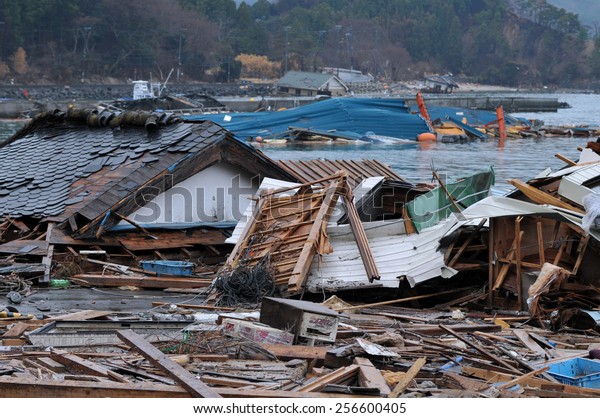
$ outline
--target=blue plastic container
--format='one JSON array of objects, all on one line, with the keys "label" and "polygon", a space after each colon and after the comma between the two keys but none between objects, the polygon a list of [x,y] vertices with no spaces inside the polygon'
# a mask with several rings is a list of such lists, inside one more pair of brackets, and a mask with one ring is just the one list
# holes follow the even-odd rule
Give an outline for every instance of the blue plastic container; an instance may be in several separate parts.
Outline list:
[{"label": "blue plastic container", "polygon": [[562,383],[570,385],[588,388],[600,389],[600,361],[582,358],[578,358],[574,359],[568,360],[562,362],[549,365],[548,373],[554,377]]},{"label": "blue plastic container", "polygon": [[140,261],[140,266],[142,269],[154,272],[158,274],[158,276],[162,275],[183,276],[188,276],[193,274],[196,265],[194,263],[182,261],[177,261],[159,260],[157,261]]}]

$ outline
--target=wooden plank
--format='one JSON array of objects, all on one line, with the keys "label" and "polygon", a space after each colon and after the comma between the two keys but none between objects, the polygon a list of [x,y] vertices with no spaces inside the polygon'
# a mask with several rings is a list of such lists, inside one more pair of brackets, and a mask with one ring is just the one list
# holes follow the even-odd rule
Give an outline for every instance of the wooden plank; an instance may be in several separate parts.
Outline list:
[{"label": "wooden plank", "polygon": [[366,358],[356,357],[353,362],[359,366],[358,380],[361,387],[374,388],[379,389],[380,396],[388,396],[391,392],[389,387],[382,375],[379,369],[374,366],[370,360]]},{"label": "wooden plank", "polygon": [[53,321],[82,321],[101,317],[109,315],[115,312],[111,311],[85,310],[76,312],[60,315],[48,318],[48,320]]},{"label": "wooden plank", "polygon": [[571,275],[576,275],[580,267],[590,239],[590,235],[588,235],[581,239],[581,240],[578,247],[578,256],[574,266],[571,272]]},{"label": "wooden plank", "polygon": [[390,398],[396,398],[402,394],[411,383],[417,375],[426,362],[426,357],[419,357],[413,364],[406,373],[395,386],[393,391],[389,395]]},{"label": "wooden plank", "polygon": [[525,330],[521,329],[510,329],[513,333],[523,344],[527,348],[531,351],[545,358],[547,357],[547,353]]},{"label": "wooden plank", "polygon": [[95,363],[89,360],[87,360],[73,354],[69,354],[65,352],[51,352],[51,359],[59,363],[64,365],[67,369],[73,373],[80,373],[88,375],[108,378],[114,380],[123,381],[110,372],[110,370],[101,365]]},{"label": "wooden plank", "polygon": [[518,384],[520,384],[526,381],[530,378],[544,373],[550,369],[546,366],[539,369],[532,371],[521,376],[515,378],[497,387],[501,390],[503,389],[507,389]]},{"label": "wooden plank", "polygon": [[523,236],[521,233],[521,222],[523,218],[522,216],[518,216],[515,220],[515,238],[516,242],[515,249],[516,273],[517,293],[517,306],[522,310],[523,302],[521,268],[521,241]]},{"label": "wooden plank", "polygon": [[36,328],[39,326],[29,324],[28,322],[19,322],[11,327],[10,329],[5,332],[2,336],[3,339],[8,338],[18,338],[22,336],[26,331],[32,328]]},{"label": "wooden plank", "polygon": [[159,289],[170,288],[203,288],[212,285],[212,280],[207,279],[164,277],[125,276],[119,276],[95,274],[79,274],[74,276],[71,280],[84,285],[93,286],[109,286],[113,287],[126,286],[133,286],[145,288],[155,288]]},{"label": "wooden plank", "polygon": [[542,267],[545,262],[545,246],[543,236],[543,227],[542,222],[537,221],[539,222],[536,223],[537,232],[538,246],[538,250],[540,262],[540,268]]},{"label": "wooden plank", "polygon": [[518,179],[512,179],[507,181],[518,189],[536,204],[546,204],[569,210],[573,211],[584,215],[585,211],[561,200]]},{"label": "wooden plank", "polygon": [[294,345],[270,344],[262,343],[261,346],[276,356],[279,360],[285,360],[300,359],[311,360],[315,359],[322,362],[324,360],[329,348],[324,346],[306,346]]},{"label": "wooden plank", "polygon": [[136,350],[140,352],[144,358],[163,370],[171,377],[179,383],[194,397],[211,398],[220,398],[221,396],[206,385],[199,381],[184,368],[172,360],[159,350],[153,346],[141,336],[131,330],[118,331],[117,335],[121,340],[130,345]]},{"label": "wooden plank", "polygon": [[302,386],[297,390],[300,392],[317,392],[321,390],[328,384],[334,384],[338,382],[342,381],[350,377],[358,374],[359,369],[359,365],[354,364],[344,367],[340,368],[326,375],[319,378],[314,381],[309,383]]},{"label": "wooden plank", "polygon": [[47,253],[49,243],[47,241],[33,240],[28,239],[26,240],[15,240],[4,243],[0,245],[0,253],[13,254],[22,254],[38,256],[45,256]]}]

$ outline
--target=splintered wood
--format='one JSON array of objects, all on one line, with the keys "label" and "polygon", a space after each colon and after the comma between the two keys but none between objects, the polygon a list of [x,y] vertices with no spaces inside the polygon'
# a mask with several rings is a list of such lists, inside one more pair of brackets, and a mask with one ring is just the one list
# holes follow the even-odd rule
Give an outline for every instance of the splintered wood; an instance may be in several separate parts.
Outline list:
[{"label": "splintered wood", "polygon": [[[264,193],[260,196],[259,201],[237,244],[225,264],[223,272],[232,271],[241,266],[252,267],[266,261],[272,272],[276,287],[284,294],[297,294],[302,290],[315,255],[331,253],[332,249],[329,243],[326,227],[339,196],[343,195],[347,207],[354,210],[354,217],[351,216],[351,223],[370,281],[379,277],[362,225],[356,215],[351,193],[344,172],[339,172],[334,176],[290,188],[276,190]],[[312,185],[327,181],[323,189],[312,189]],[[283,194],[294,191],[290,196]]]}]

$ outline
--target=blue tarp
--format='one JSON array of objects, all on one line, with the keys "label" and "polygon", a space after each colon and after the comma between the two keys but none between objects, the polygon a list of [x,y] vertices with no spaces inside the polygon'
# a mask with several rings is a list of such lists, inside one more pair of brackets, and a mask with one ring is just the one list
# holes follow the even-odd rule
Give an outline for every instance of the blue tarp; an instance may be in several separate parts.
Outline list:
[{"label": "blue tarp", "polygon": [[265,138],[283,138],[290,127],[311,129],[332,134],[338,132],[344,136],[359,139],[366,136],[380,136],[408,140],[416,140],[418,135],[424,132],[431,132],[430,128],[420,115],[413,114],[403,100],[395,99],[367,98],[331,98],[311,104],[287,110],[276,112],[244,113],[234,113],[207,115],[197,115],[183,116],[185,120],[191,121],[210,120],[229,130],[240,139],[254,138],[258,136]]},{"label": "blue tarp", "polygon": [[[427,107],[432,121],[437,119],[446,120],[450,118],[461,121],[466,117],[466,123],[472,126],[474,125],[479,126],[494,122],[498,119],[495,111],[485,110],[479,110],[455,107]],[[522,124],[522,121],[505,113],[505,123],[508,125],[518,125]]]}]

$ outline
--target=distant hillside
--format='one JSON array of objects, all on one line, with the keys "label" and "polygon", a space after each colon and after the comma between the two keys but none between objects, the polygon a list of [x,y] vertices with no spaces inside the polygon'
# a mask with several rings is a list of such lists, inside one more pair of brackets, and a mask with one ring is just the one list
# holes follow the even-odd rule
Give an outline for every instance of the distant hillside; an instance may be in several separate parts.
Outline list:
[{"label": "distant hillside", "polygon": [[580,21],[585,25],[590,27],[593,35],[594,29],[596,25],[600,25],[600,1],[596,0],[579,0],[575,1],[571,0],[547,0],[548,3],[560,8],[562,8],[570,12],[578,14]]}]

